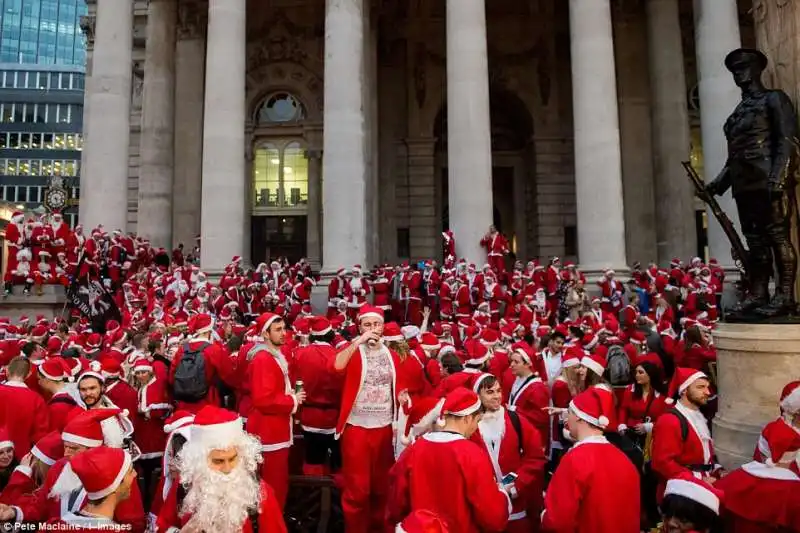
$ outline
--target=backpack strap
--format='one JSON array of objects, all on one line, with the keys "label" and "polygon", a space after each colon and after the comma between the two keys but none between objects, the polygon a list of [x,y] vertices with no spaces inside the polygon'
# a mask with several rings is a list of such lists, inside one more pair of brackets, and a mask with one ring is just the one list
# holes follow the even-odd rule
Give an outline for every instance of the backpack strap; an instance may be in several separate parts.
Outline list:
[{"label": "backpack strap", "polygon": [[671,414],[677,418],[680,424],[681,436],[682,441],[686,443],[689,433],[689,425],[688,421],[684,415],[674,407],[667,410],[665,414]]},{"label": "backpack strap", "polygon": [[515,411],[510,410],[506,410],[509,416],[509,418],[518,438],[520,455],[524,457],[523,433],[522,429],[522,425],[519,414]]}]

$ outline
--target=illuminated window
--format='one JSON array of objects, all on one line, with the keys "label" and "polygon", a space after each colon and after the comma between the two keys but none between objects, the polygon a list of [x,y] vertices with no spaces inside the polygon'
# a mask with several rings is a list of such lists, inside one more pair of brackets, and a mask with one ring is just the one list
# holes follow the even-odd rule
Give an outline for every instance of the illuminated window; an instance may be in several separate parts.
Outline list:
[{"label": "illuminated window", "polygon": [[265,103],[262,105],[257,114],[257,122],[260,124],[299,122],[306,117],[305,109],[302,103],[293,96],[287,93],[277,93],[266,99]]},{"label": "illuminated window", "polygon": [[292,141],[279,147],[271,143],[261,145],[256,148],[253,169],[253,189],[254,207],[259,208],[288,208],[303,207],[307,205],[308,193],[308,163],[302,146],[297,141]]}]

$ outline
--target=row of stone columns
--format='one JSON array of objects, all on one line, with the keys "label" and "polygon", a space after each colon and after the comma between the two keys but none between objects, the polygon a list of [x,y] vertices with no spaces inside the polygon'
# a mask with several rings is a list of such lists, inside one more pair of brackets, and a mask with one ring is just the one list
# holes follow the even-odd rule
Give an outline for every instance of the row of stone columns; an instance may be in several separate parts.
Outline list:
[{"label": "row of stone columns", "polygon": [[[203,99],[202,134],[202,147],[197,127],[175,132],[173,117],[187,104],[175,101],[175,80],[201,76],[188,60],[198,52],[175,64],[182,45],[175,41],[177,9],[175,0],[151,0],[149,4],[139,189],[139,231],[158,246],[171,247],[173,222],[197,216],[195,212],[173,213],[173,194],[188,193],[189,176],[174,173],[173,157],[196,157],[202,148],[202,191],[190,205],[199,204],[203,268],[213,273],[247,249],[247,177],[245,165],[246,0],[209,0],[204,90],[195,91],[194,100]],[[570,12],[578,245],[581,264],[586,271],[626,267],[626,254],[617,94],[610,0],[570,0]],[[367,227],[368,195],[366,85],[365,0],[326,0],[324,132],[322,206],[323,271],[367,261],[371,236]],[[478,243],[492,221],[491,137],[485,0],[447,0],[447,72],[450,221],[459,243],[459,254],[477,262],[484,257]],[[125,228],[127,220],[128,156],[133,13],[130,0],[105,0],[98,8],[93,70],[87,85],[87,128],[93,136],[83,171],[81,217],[85,224]],[[721,123],[735,104],[736,92],[723,66],[724,53],[738,46],[738,24],[734,0],[695,0],[696,26],[706,172],[712,178],[725,161]],[[653,108],[655,145],[661,154],[689,154],[677,0],[653,0],[647,4],[651,46],[651,73],[656,88]],[[674,253],[664,242],[675,242],[690,233],[691,199],[677,165],[673,160],[655,161],[659,255]],[[712,250],[725,265],[724,239],[712,224],[710,235]],[[675,218],[676,209],[686,214]]]}]

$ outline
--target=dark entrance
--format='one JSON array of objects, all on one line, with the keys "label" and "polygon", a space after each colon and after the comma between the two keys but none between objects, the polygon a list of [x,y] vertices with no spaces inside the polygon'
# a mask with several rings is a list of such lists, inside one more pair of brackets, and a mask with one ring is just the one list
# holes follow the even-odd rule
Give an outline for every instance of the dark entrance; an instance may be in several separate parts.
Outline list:
[{"label": "dark entrance", "polygon": [[262,262],[268,262],[279,257],[285,257],[292,263],[306,256],[307,216],[254,216],[250,219],[252,224],[251,239],[251,253],[252,261],[256,265]]}]

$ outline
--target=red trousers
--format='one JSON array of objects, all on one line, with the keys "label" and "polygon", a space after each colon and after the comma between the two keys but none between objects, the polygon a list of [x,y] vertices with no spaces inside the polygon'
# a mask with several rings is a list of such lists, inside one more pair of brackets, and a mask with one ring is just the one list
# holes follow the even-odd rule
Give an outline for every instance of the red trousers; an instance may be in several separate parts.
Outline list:
[{"label": "red trousers", "polygon": [[384,519],[388,488],[388,473],[394,462],[393,445],[393,434],[391,426],[374,429],[367,429],[347,424],[341,437],[342,465],[342,506],[347,533],[362,533],[381,532],[385,530]]},{"label": "red trousers", "polygon": [[261,466],[261,478],[273,489],[281,509],[283,509],[287,498],[289,486],[289,454],[290,450],[288,447],[279,450],[262,453],[263,462]]}]

